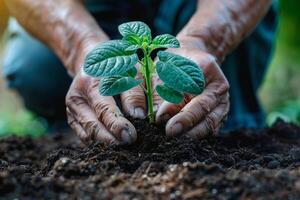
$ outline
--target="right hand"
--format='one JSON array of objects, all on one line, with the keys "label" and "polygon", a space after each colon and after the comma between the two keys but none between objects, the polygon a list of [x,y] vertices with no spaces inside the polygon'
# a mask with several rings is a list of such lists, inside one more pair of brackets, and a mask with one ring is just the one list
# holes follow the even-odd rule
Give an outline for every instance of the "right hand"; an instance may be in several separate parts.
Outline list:
[{"label": "right hand", "polygon": [[138,136],[134,127],[123,115],[117,105],[113,97],[103,96],[99,95],[99,80],[88,76],[81,72],[79,72],[75,77],[66,97],[66,102],[68,122],[82,141],[86,142],[95,141],[101,141],[107,143],[124,143],[129,144],[134,142]]}]

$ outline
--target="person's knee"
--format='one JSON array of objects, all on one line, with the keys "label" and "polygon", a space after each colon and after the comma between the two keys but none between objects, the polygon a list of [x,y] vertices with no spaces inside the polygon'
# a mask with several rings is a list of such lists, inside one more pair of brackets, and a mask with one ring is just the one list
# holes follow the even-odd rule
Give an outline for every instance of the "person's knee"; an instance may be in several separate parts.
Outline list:
[{"label": "person's knee", "polygon": [[54,54],[49,49],[39,42],[28,35],[22,28],[13,26],[6,44],[4,58],[4,75],[6,78],[8,87],[17,91],[20,95],[26,107],[34,112],[47,118],[63,118],[65,113],[64,102],[65,95],[71,82],[71,79],[68,75],[62,64]]}]

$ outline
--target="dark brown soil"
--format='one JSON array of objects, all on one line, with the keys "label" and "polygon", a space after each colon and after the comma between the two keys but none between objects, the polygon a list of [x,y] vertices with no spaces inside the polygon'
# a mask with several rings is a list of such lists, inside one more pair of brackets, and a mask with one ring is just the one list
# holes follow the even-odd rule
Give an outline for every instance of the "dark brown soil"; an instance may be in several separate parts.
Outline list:
[{"label": "dark brown soil", "polygon": [[139,137],[138,143],[131,146],[115,146],[107,147],[98,143],[85,148],[72,134],[58,135],[36,139],[11,137],[0,140],[0,199],[122,199],[259,199],[300,199],[300,128],[293,125],[280,122],[270,129],[258,130],[242,130],[234,132],[230,136],[222,138],[211,138],[201,141],[195,141],[185,137],[174,139],[166,138],[161,129],[151,126],[142,122],[137,122]]}]

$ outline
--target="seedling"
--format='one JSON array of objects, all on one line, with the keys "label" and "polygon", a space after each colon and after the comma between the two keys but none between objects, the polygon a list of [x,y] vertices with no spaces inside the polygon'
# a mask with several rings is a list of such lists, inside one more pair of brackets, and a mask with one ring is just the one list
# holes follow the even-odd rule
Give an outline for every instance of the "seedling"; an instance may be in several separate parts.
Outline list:
[{"label": "seedling", "polygon": [[[122,24],[118,27],[120,34],[124,37],[120,40],[111,40],[100,44],[87,55],[84,65],[84,71],[89,75],[100,79],[100,94],[104,96],[114,96],[139,85],[143,88],[147,97],[148,111],[148,115],[150,123],[155,123],[155,116],[153,108],[153,94],[155,90],[165,100],[178,105],[184,98],[184,93],[195,94],[199,94],[203,91],[205,83],[203,73],[199,66],[194,62],[184,57],[165,51],[157,51],[158,62],[154,63],[151,57],[154,49],[179,48],[180,46],[179,42],[174,36],[167,34],[159,35],[152,39],[151,30],[145,23],[136,21]],[[152,76],[157,73],[163,84],[152,87]],[[143,81],[135,79],[139,69],[144,79]],[[137,53],[140,48],[142,55],[140,59]]]}]

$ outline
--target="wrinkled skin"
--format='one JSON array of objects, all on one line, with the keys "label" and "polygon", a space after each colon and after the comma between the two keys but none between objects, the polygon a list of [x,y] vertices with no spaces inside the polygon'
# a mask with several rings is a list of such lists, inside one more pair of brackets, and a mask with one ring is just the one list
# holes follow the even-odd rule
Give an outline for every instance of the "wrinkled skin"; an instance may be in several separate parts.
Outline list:
[{"label": "wrinkled skin", "polygon": [[[181,48],[168,50],[191,59],[197,63],[202,69],[204,73],[206,81],[206,87],[203,93],[197,96],[186,95],[184,101],[178,105],[173,104],[163,101],[156,92],[154,95],[154,107],[157,112],[156,119],[158,123],[166,123],[166,133],[170,136],[177,136],[184,132],[193,137],[198,138],[203,138],[210,134],[216,134],[229,110],[229,85],[227,80],[216,61],[215,57],[206,52],[201,49],[202,45],[197,43],[196,39],[192,37],[183,37],[181,41]],[[133,125],[125,118],[120,110],[117,106],[113,97],[105,97],[100,95],[98,87],[99,81],[80,72],[75,78],[66,97],[67,112],[70,126],[75,130],[78,135],[83,141],[98,140],[109,142],[116,142],[131,143],[136,140],[137,134]],[[121,94],[121,99],[123,112],[135,118],[145,119],[147,110],[146,103],[146,97],[142,88],[138,86]],[[153,87],[161,81],[156,75],[153,79]],[[142,79],[140,73],[137,78]]]},{"label": "wrinkled skin", "polygon": [[157,121],[161,123],[167,122],[166,127],[166,133],[170,136],[176,136],[185,132],[190,136],[201,139],[210,134],[216,134],[221,126],[227,115],[229,110],[229,84],[227,80],[216,61],[215,57],[197,47],[196,43],[193,38],[185,38],[181,43],[183,47],[171,51],[175,53],[188,58],[197,63],[202,69],[204,73],[206,84],[205,89],[202,94],[198,95],[199,96],[186,95],[184,100],[180,105],[176,105],[166,102],[162,103],[157,113]]},{"label": "wrinkled skin", "polygon": [[[115,143],[131,143],[135,141],[138,136],[134,127],[123,115],[121,111],[118,107],[114,98],[113,97],[101,96],[99,93],[99,80],[90,77],[81,72],[76,75],[67,95],[66,100],[68,122],[82,140],[87,143],[91,140],[97,140],[104,141],[108,143],[112,142]],[[123,108],[123,112],[135,118],[144,119],[146,116],[146,98],[143,89],[138,86],[120,95],[121,102]],[[155,96],[155,101],[156,109],[162,101],[158,96]],[[140,72],[137,77],[138,79],[142,79]]]},{"label": "wrinkled skin", "polygon": [[78,74],[74,79],[66,98],[67,113],[68,117],[68,122],[78,135],[84,142],[88,142],[91,140],[97,140],[111,142],[123,141],[127,143],[133,142],[137,138],[135,129],[131,123],[125,118],[123,116],[120,110],[117,106],[113,97],[105,97],[100,95],[98,88],[99,81],[83,74]]},{"label": "wrinkled skin", "polygon": [[[87,53],[98,43],[109,39],[85,8],[81,0],[53,0],[49,1],[41,0],[5,0],[11,13],[27,31],[50,47],[58,56],[74,79],[66,98],[68,121],[70,125],[84,142],[88,142],[96,140],[107,142],[133,143],[137,137],[136,129],[128,120],[124,118],[122,112],[117,106],[113,97],[103,97],[98,94],[98,81],[83,74],[82,69],[83,61]],[[171,136],[176,136],[185,132],[190,136],[201,139],[208,135],[217,133],[229,110],[229,96],[228,92],[229,86],[227,81],[219,66],[227,55],[252,31],[267,11],[272,1],[242,0],[225,1],[215,0],[199,0],[197,11],[177,37],[181,43],[182,47],[176,50],[172,49],[167,50],[189,58],[195,61],[204,70],[206,85],[204,92],[197,96],[186,95],[184,102],[179,105],[174,105],[163,101],[155,93],[154,100],[154,107],[157,112],[156,120],[160,123],[166,123],[166,133]],[[136,118],[146,118],[146,99],[143,91],[139,86],[121,95],[122,111]],[[153,87],[159,82],[158,77],[153,77]]]}]

